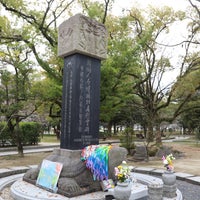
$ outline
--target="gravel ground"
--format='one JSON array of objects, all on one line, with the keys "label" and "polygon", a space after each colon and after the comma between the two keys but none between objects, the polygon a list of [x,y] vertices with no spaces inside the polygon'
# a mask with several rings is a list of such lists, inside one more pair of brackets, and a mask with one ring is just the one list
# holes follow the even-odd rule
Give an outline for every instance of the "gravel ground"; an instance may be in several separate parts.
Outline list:
[{"label": "gravel ground", "polygon": [[191,184],[183,181],[178,180],[177,183],[177,188],[182,192],[183,200],[200,200],[200,186],[198,185]]},{"label": "gravel ground", "polygon": [[[1,198],[4,200],[15,200],[11,197],[10,192],[10,187],[7,187],[3,189],[0,193],[0,198]],[[2,199],[0,199],[0,200],[1,200]]]},{"label": "gravel ground", "polygon": [[[184,181],[177,180],[177,188],[181,191],[183,196],[183,200],[200,200],[200,186],[188,183]],[[10,189],[11,188],[7,187],[0,193],[0,197],[4,200],[15,200],[11,197],[10,193]]]}]

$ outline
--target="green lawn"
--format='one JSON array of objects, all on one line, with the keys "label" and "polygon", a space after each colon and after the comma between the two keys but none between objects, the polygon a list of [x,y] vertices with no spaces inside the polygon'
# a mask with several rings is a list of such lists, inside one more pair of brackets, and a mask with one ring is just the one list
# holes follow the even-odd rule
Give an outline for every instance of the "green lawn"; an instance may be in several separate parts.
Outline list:
[{"label": "green lawn", "polygon": [[42,135],[44,136],[40,138],[40,142],[49,143],[59,143],[59,139],[58,141],[56,135]]}]

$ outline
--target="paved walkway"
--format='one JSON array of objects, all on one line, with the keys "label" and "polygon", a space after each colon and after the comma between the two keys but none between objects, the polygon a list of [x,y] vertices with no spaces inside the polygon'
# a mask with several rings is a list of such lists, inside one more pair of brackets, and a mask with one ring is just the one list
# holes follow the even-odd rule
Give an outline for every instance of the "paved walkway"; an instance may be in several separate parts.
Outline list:
[{"label": "paved walkway", "polygon": [[[192,175],[181,173],[175,173],[177,177],[177,182],[176,180],[177,186],[177,188],[181,191],[183,198],[183,200],[200,200],[200,192],[199,194],[200,186],[200,179]],[[14,167],[2,169],[0,169],[0,191],[6,186],[14,181],[21,178],[24,172],[25,173],[28,169],[33,168],[38,166],[22,166],[20,167]],[[136,167],[135,169],[134,167],[134,172],[139,172],[143,174],[149,174],[156,177],[161,178],[162,170],[159,170],[150,168]],[[8,199],[3,199],[6,200]]]},{"label": "paved walkway", "polygon": [[[24,149],[24,154],[32,153],[43,152],[49,152],[53,151],[54,148],[59,148],[60,145],[55,143],[46,144],[44,143],[40,143],[40,145],[36,146],[25,146]],[[16,147],[8,147],[4,148],[0,148],[0,156],[15,155],[17,155],[18,154],[17,149]]]}]

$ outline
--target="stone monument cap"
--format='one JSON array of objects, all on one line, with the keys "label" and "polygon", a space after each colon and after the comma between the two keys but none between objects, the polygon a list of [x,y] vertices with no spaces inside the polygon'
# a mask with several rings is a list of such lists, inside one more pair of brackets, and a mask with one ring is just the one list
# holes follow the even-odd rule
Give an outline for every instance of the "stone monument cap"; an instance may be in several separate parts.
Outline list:
[{"label": "stone monument cap", "polygon": [[63,57],[65,57],[72,54],[78,53],[86,55],[102,60],[102,59],[106,59],[107,51],[107,36],[108,34],[106,29],[104,25],[95,21],[95,20],[89,18],[81,14],[77,14],[65,21],[59,26],[58,33],[58,56]]}]

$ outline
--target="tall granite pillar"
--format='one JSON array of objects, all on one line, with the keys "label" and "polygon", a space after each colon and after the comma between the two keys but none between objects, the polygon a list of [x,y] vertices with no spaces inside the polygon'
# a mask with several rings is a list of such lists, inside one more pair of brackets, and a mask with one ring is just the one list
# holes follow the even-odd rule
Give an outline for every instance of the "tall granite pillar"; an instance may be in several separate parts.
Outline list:
[{"label": "tall granite pillar", "polygon": [[80,14],[77,14],[61,24],[59,27],[58,46],[58,56],[63,57],[64,59],[63,84],[62,109],[61,136],[61,141],[60,148],[66,149],[77,150],[92,144],[98,144],[99,140],[98,134],[99,132],[99,118],[100,96],[100,68],[101,60],[106,58],[107,50],[106,52],[107,44],[107,31],[103,24],[99,23]]}]

